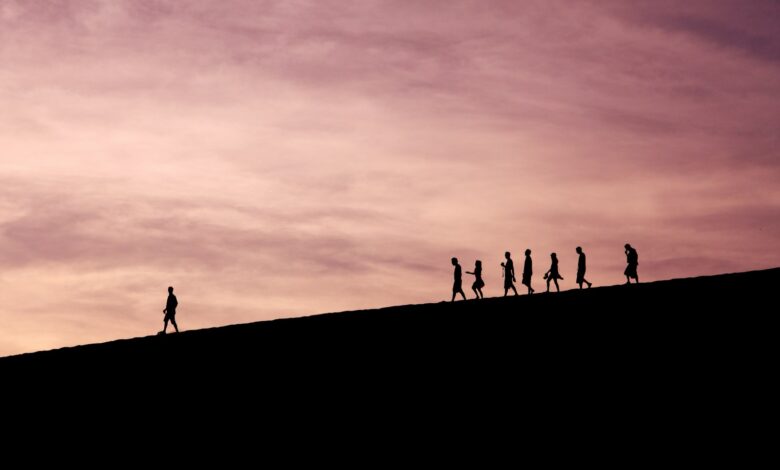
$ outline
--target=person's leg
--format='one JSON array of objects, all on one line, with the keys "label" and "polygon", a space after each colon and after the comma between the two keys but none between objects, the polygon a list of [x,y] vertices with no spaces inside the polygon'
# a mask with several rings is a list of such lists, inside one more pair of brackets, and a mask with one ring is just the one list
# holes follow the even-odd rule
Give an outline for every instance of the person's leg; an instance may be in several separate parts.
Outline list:
[{"label": "person's leg", "polygon": [[171,320],[171,322],[177,333],[179,332],[177,324],[175,320],[175,317],[172,317]]},{"label": "person's leg", "polygon": [[583,289],[582,288],[583,283],[581,282],[577,283],[579,284],[579,289]]},{"label": "person's leg", "polygon": [[164,320],[164,330],[163,328],[162,333],[166,333],[167,328],[168,324],[168,319],[166,315],[166,318]]},{"label": "person's leg", "polygon": [[630,278],[627,274],[626,277],[627,281],[626,284],[630,284]]},{"label": "person's leg", "polygon": [[557,278],[555,280],[554,278],[555,288],[556,286],[556,291],[559,292],[559,286]]},{"label": "person's leg", "polygon": [[518,294],[516,287],[513,285],[512,284],[512,289],[514,292],[515,296],[519,295]]},{"label": "person's leg", "polygon": [[467,300],[467,299],[463,290],[461,288],[460,292],[461,296],[462,296],[463,300]]},{"label": "person's leg", "polygon": [[456,291],[453,290],[451,302],[454,302],[456,295]]},{"label": "person's leg", "polygon": [[588,286],[589,289],[592,285],[592,283],[588,281],[585,279],[584,280],[585,282]]},{"label": "person's leg", "polygon": [[508,293],[508,288],[505,288],[504,298],[505,297],[506,297]]},{"label": "person's leg", "polygon": [[551,278],[548,277],[547,281],[546,279],[547,288],[547,292],[549,292],[550,288],[550,286]]},{"label": "person's leg", "polygon": [[637,283],[639,283],[638,273],[635,277],[635,283],[639,284]]}]

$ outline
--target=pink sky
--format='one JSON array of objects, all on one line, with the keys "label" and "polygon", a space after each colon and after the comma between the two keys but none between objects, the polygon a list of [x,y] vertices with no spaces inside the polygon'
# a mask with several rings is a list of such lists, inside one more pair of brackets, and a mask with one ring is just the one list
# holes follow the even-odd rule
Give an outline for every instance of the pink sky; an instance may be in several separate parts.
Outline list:
[{"label": "pink sky", "polygon": [[539,289],[552,251],[558,252],[565,288],[574,288],[577,244],[588,254],[589,277],[597,286],[623,282],[624,242],[638,248],[642,281],[780,266],[780,4],[776,1],[674,1],[240,0],[189,2],[157,0],[0,0],[0,355],[149,334],[160,329],[167,285],[175,285],[181,306],[177,321],[188,329],[322,312],[444,300],[450,296],[453,255],[470,271],[476,258],[484,261],[487,296],[502,294],[499,262],[507,249],[521,265],[524,248],[533,249]]}]

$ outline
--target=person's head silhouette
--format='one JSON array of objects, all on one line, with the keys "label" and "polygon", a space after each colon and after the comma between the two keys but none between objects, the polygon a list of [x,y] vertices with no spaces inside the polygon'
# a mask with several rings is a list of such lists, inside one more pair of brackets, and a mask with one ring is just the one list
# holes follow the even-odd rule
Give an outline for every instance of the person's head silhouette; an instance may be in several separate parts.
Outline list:
[{"label": "person's head silhouette", "polygon": [[169,286],[168,289],[168,293],[171,294],[173,293],[174,288],[171,286]]},{"label": "person's head silhouette", "polygon": [[576,247],[575,251],[577,252],[575,253],[582,254],[582,248],[578,246],[579,247]]},{"label": "person's head silhouette", "polygon": [[553,260],[557,260],[557,254],[553,252],[552,254],[551,252],[551,257]]},{"label": "person's head silhouette", "polygon": [[526,249],[525,251],[525,255],[528,256],[532,255],[531,254],[531,250],[530,249]]},{"label": "person's head silhouette", "polygon": [[454,257],[451,259],[452,265],[457,265],[458,263],[458,261],[456,257]]},{"label": "person's head silhouette", "polygon": [[632,249],[631,245],[629,244],[625,244],[625,246],[624,246],[626,250],[628,250]]},{"label": "person's head silhouette", "polygon": [[480,266],[480,268],[482,264],[481,260],[476,260],[475,263],[476,266]]},{"label": "person's head silhouette", "polygon": [[510,259],[511,254],[509,254],[511,253],[507,251],[506,253],[505,251],[505,257],[506,259]]}]

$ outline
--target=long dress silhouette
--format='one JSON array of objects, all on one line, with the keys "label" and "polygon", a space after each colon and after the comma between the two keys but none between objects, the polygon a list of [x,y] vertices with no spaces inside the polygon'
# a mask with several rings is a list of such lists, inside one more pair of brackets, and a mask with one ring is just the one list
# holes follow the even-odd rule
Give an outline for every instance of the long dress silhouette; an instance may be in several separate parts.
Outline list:
[{"label": "long dress silhouette", "polygon": [[528,294],[534,293],[535,291],[531,286],[531,281],[533,272],[531,254],[531,250],[528,248],[525,252],[525,258],[523,271],[522,278],[522,284],[528,287]]},{"label": "long dress silhouette", "polygon": [[484,294],[483,294],[481,289],[485,286],[485,284],[482,278],[482,262],[479,260],[475,260],[475,267],[473,272],[465,272],[475,276],[475,281],[472,285],[472,289],[475,294],[477,299],[484,298]]},{"label": "long dress silhouette", "polygon": [[624,246],[627,259],[627,266],[624,272],[627,280],[626,284],[630,284],[630,279],[634,278],[637,284],[639,282],[637,270],[638,266],[638,254],[636,250],[629,243]]},{"label": "long dress silhouette", "polygon": [[545,275],[547,286],[547,292],[549,292],[550,286],[550,282],[553,281],[555,285],[557,291],[559,292],[559,288],[558,279],[564,280],[560,274],[558,268],[558,261],[556,253],[551,253],[551,265],[549,270]]},{"label": "long dress silhouette", "polygon": [[504,274],[504,286],[505,292],[504,296],[507,296],[508,292],[510,289],[514,291],[515,295],[519,295],[513,283],[516,282],[513,263],[510,252],[505,253],[506,262],[500,264],[503,268]]}]

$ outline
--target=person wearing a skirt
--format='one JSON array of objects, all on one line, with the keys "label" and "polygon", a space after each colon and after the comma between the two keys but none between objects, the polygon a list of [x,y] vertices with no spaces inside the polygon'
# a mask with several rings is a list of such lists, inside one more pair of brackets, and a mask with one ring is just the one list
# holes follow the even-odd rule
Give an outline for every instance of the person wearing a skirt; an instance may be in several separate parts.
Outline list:
[{"label": "person wearing a skirt", "polygon": [[559,274],[557,254],[555,253],[551,253],[551,266],[547,273],[543,276],[546,280],[547,284],[547,293],[550,289],[550,282],[554,281],[557,293],[559,290],[558,278],[559,279],[563,280],[563,277]]},{"label": "person wearing a skirt", "polygon": [[536,291],[531,287],[531,282],[533,271],[532,267],[531,250],[526,248],[525,253],[525,259],[523,272],[522,277],[522,284],[527,286],[529,295]]},{"label": "person wearing a skirt", "polygon": [[629,244],[625,244],[625,253],[627,257],[627,267],[624,272],[627,280],[626,284],[630,284],[630,280],[631,278],[635,279],[635,283],[639,283],[637,270],[638,264],[638,254],[636,250]]},{"label": "person wearing a skirt", "polygon": [[473,272],[465,272],[475,276],[475,281],[472,286],[472,290],[473,290],[475,294],[477,299],[484,298],[484,294],[483,294],[481,289],[485,286],[485,284],[482,278],[482,265],[481,260],[476,260],[474,270]]},{"label": "person wearing a skirt", "polygon": [[504,280],[505,296],[507,296],[509,289],[512,289],[517,296],[518,294],[513,282],[516,282],[514,270],[513,263],[510,252],[505,252],[506,263],[500,263],[504,271]]}]

